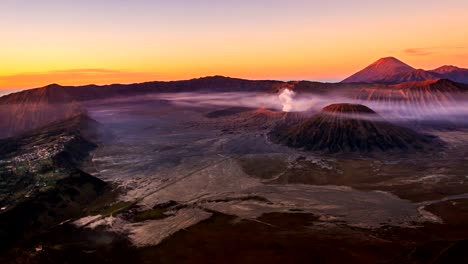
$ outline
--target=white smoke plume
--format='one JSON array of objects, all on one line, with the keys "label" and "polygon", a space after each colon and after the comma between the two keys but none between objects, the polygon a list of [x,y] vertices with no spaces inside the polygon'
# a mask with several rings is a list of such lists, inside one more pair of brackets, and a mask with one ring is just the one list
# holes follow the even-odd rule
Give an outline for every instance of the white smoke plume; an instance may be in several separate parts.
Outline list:
[{"label": "white smoke plume", "polygon": [[286,112],[290,112],[293,111],[294,96],[297,94],[293,91],[288,89],[284,89],[280,95],[279,94],[279,99],[283,106],[282,111]]}]

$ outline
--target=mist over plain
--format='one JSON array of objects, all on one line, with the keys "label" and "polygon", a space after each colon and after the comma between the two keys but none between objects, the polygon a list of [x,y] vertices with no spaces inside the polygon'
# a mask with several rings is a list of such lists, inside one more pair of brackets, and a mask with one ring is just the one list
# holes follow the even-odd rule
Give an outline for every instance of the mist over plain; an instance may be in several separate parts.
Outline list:
[{"label": "mist over plain", "polygon": [[232,92],[230,93],[189,93],[175,94],[171,93],[158,95],[155,97],[157,98],[169,101],[175,104],[196,107],[243,107],[255,109],[261,108],[265,108],[277,111],[290,112],[302,112],[306,111],[312,113],[320,111],[325,106],[336,103],[343,103],[362,104],[369,107],[378,113],[380,117],[361,115],[365,119],[375,119],[381,117],[388,121],[396,122],[403,121],[447,121],[458,122],[461,124],[467,124],[468,120],[465,118],[468,114],[468,102],[467,98],[458,98],[456,100],[442,104],[433,102],[424,102],[421,104],[413,104],[400,100],[377,101],[358,99],[337,94],[328,94],[324,95],[308,93],[296,93],[285,88],[280,94],[270,93]]}]

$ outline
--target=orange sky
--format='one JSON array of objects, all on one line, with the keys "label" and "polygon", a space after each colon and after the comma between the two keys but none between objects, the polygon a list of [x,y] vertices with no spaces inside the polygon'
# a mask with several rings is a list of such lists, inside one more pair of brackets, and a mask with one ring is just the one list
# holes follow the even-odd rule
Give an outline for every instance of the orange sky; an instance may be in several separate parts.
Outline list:
[{"label": "orange sky", "polygon": [[22,0],[5,0],[0,3],[0,27],[2,31],[2,42],[0,52],[0,89],[40,87],[50,83],[69,85],[142,82],[152,80],[172,80],[214,75],[221,75],[254,79],[303,79],[327,81],[336,81],[344,78],[381,57],[394,56],[416,68],[432,69],[445,64],[450,64],[468,68],[468,1],[455,0],[441,1],[420,0],[406,1],[332,0],[326,3],[302,0],[282,1],[278,0],[226,1],[203,0],[197,1],[180,0],[168,1],[131,1],[111,0],[93,1],[89,0],[73,1],[44,0],[33,3]]}]

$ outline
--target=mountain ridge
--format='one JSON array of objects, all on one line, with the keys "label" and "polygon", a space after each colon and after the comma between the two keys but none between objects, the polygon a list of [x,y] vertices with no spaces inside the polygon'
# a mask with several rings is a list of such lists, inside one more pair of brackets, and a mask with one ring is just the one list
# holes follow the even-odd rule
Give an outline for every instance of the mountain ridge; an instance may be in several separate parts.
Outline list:
[{"label": "mountain ridge", "polygon": [[0,105],[4,104],[8,104],[43,101],[44,94],[48,94],[47,103],[65,103],[73,101],[84,101],[100,99],[106,99],[114,97],[146,95],[152,93],[165,92],[171,93],[178,92],[209,91],[229,92],[240,91],[254,91],[267,90],[271,89],[273,85],[285,83],[281,81],[269,80],[251,80],[214,75],[216,76],[210,76],[186,80],[172,81],[156,81],[127,84],[120,84],[98,85],[93,84],[78,86],[64,86],[57,84],[51,84],[43,87],[30,89],[17,92],[0,97]]},{"label": "mountain ridge", "polygon": [[389,77],[393,75],[408,72],[415,70],[414,68],[397,59],[393,57],[385,57],[376,61],[368,66],[362,70],[354,74],[342,81],[342,83],[370,82],[375,82]]},{"label": "mountain ridge", "polygon": [[466,69],[451,65],[445,65],[432,70],[416,69],[393,57],[387,57],[380,59],[340,82],[343,83],[378,83],[395,84],[409,82],[443,79],[448,79],[455,82],[468,83],[468,69]]}]

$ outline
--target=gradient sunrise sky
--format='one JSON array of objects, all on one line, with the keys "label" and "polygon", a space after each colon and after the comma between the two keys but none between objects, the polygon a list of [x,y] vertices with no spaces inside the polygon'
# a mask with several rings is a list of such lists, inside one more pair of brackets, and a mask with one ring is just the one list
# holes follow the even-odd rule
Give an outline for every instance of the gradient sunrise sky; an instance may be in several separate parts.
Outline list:
[{"label": "gradient sunrise sky", "polygon": [[0,89],[40,87],[53,82],[67,85],[125,83],[153,80],[172,80],[214,75],[221,75],[254,79],[304,79],[326,81],[336,81],[344,78],[381,57],[394,56],[418,68],[431,69],[446,64],[468,67],[468,0],[405,0],[380,1],[362,0],[349,1],[341,0],[316,1],[312,0],[168,0],[164,1],[156,0],[0,0],[0,13],[1,44],[0,49]]}]

